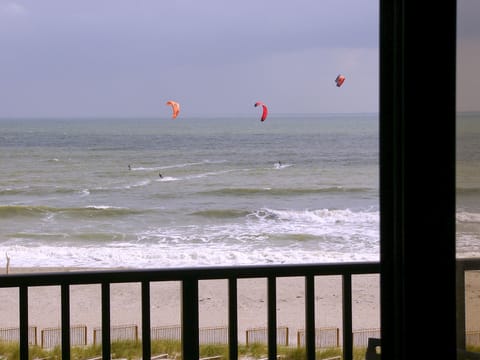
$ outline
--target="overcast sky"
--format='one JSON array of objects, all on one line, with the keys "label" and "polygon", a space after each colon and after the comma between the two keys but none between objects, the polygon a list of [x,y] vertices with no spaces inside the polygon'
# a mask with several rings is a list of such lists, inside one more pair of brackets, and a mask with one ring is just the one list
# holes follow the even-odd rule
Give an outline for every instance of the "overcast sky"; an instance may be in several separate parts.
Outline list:
[{"label": "overcast sky", "polygon": [[476,0],[457,0],[457,90],[456,94],[457,102],[457,110],[462,111],[480,111],[480,14],[480,1]]},{"label": "overcast sky", "polygon": [[[171,113],[165,102],[171,99],[181,103],[183,116],[252,114],[255,100],[268,103],[271,114],[294,113],[378,112],[379,92],[378,66],[379,14],[378,0],[244,0],[240,1],[216,0],[0,0],[0,117],[62,117],[131,116],[164,117]],[[466,27],[463,33],[473,37],[462,45],[468,51],[475,49],[479,26],[473,30]],[[347,77],[341,89],[335,86],[334,79],[340,72]],[[463,18],[476,24],[478,17],[462,11]],[[477,57],[470,65],[463,59],[463,69],[480,63]],[[465,3],[480,3],[475,0],[459,0]]]},{"label": "overcast sky", "polygon": [[[238,1],[216,0],[176,0],[172,1],[142,0],[0,0],[0,117],[22,116],[164,116],[170,111],[164,103],[170,99],[181,102],[183,116],[209,114],[251,114],[255,100],[268,103],[271,113],[362,112],[378,112],[378,3],[371,0],[246,0]],[[334,78],[342,72],[347,78],[342,88],[335,88]]]}]

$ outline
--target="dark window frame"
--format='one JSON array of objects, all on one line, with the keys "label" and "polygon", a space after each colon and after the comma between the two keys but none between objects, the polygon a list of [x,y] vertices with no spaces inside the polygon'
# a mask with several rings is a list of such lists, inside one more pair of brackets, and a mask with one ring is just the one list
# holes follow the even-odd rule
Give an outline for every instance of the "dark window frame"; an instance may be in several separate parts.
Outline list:
[{"label": "dark window frame", "polygon": [[380,0],[380,181],[381,297],[382,359],[456,359],[455,253],[455,123],[456,105],[455,101],[456,63],[456,1],[426,2],[411,0]]}]

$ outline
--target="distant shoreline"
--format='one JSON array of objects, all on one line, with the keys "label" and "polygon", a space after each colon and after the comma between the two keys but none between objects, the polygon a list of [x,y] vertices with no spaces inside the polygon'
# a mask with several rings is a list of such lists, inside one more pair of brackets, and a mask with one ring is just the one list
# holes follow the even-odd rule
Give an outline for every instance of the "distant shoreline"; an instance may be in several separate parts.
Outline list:
[{"label": "distant shoreline", "polygon": [[[129,120],[138,121],[139,119],[146,120],[158,121],[159,118],[165,118],[164,114],[157,116],[123,116],[119,114],[118,116],[113,115],[109,116],[84,116],[80,117],[66,116],[51,116],[53,117],[46,116],[30,117],[26,116],[18,117],[0,117],[0,121],[35,120],[33,121],[52,120],[83,121],[114,120]],[[269,116],[278,117],[278,118],[296,116],[312,117],[333,116],[337,115],[340,116],[359,116],[363,115],[378,116],[380,112],[338,112],[312,113],[274,113]],[[246,112],[244,113],[226,113],[204,114],[191,114],[184,118],[189,119],[193,119],[206,118],[210,119],[241,118],[252,118],[252,112]],[[480,112],[464,112],[467,114],[475,114],[480,113]]]}]

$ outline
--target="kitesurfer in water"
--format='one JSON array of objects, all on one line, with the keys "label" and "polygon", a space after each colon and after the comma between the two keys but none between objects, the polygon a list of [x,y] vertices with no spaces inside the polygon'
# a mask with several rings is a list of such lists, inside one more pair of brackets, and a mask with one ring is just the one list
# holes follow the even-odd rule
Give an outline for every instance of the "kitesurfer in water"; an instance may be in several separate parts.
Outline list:
[{"label": "kitesurfer in water", "polygon": [[162,178],[163,178],[162,174],[160,173],[159,172],[159,177]]}]

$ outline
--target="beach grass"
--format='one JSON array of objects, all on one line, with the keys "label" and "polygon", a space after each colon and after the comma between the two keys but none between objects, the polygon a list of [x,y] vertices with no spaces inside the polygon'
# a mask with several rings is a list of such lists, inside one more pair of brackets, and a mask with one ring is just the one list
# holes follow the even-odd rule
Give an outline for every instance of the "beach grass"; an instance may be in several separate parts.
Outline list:
[{"label": "beach grass", "polygon": [[[133,360],[142,358],[142,346],[141,342],[129,341],[114,341],[111,345],[112,358],[119,358]],[[151,348],[152,355],[163,354],[169,354],[169,358],[182,359],[181,354],[181,345],[180,341],[164,340],[152,341]],[[268,356],[268,347],[264,344],[256,343],[248,346],[244,345],[239,345],[239,359],[260,359]],[[101,344],[81,347],[72,347],[71,352],[71,358],[74,360],[81,360],[94,358],[102,355],[102,351]],[[61,347],[56,347],[49,350],[41,348],[37,346],[32,346],[29,350],[29,359],[61,359]],[[228,360],[229,357],[227,345],[200,345],[200,357],[208,357],[219,356],[223,359]],[[279,346],[276,353],[286,360],[302,360],[306,358],[305,348],[298,348]],[[0,342],[0,359],[16,360],[20,359],[19,348],[19,344],[11,342],[10,343]],[[338,356],[342,357],[342,348],[329,348],[316,351],[316,359],[325,359]],[[363,360],[365,356],[365,348],[354,348],[353,360]]]}]

